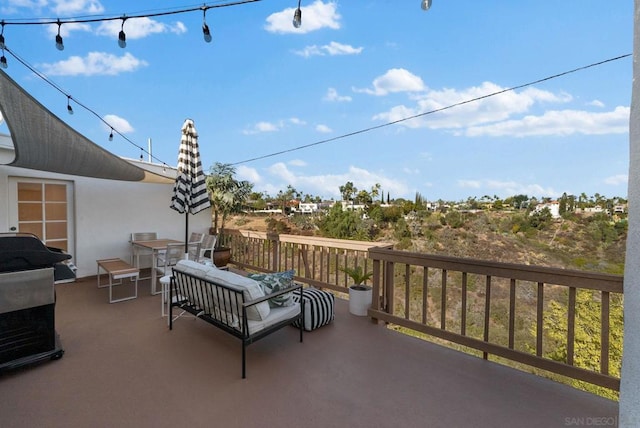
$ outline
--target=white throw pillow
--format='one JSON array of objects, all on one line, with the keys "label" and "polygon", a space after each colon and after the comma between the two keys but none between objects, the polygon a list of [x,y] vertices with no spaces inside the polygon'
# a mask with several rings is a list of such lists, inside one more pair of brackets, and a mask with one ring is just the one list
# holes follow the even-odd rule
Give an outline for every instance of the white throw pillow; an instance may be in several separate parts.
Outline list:
[{"label": "white throw pillow", "polygon": [[[204,279],[227,286],[243,292],[245,301],[252,300],[266,296],[257,281],[231,272],[219,269],[215,269],[207,273]],[[270,310],[268,300],[247,308],[247,318],[251,320],[256,320],[260,321],[265,319],[269,316]]]}]

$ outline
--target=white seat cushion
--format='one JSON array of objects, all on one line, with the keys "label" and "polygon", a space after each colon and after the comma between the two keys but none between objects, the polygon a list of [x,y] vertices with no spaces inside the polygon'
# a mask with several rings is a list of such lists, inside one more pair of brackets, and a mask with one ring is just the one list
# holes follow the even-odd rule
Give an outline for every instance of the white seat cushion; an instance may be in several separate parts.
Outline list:
[{"label": "white seat cushion", "polygon": [[300,313],[300,304],[294,303],[293,305],[274,308],[272,308],[268,317],[260,321],[248,319],[249,334],[253,334],[281,321],[288,319]]}]

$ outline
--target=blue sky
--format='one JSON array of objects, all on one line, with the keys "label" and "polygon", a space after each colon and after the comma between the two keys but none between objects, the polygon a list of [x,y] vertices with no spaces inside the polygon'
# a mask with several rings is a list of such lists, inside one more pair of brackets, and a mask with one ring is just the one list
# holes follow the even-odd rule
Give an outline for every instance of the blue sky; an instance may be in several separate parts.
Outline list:
[{"label": "blue sky", "polygon": [[[209,9],[205,17],[213,38],[210,44],[202,40],[202,11],[126,21],[127,47],[123,49],[116,44],[122,21],[61,25],[65,50],[55,49],[56,25],[5,25],[6,46],[77,100],[91,109],[138,146],[146,148],[151,137],[155,161],[176,165],[181,125],[187,117],[195,121],[204,169],[218,162],[236,164],[238,177],[254,182],[254,190],[274,194],[290,185],[302,192],[327,198],[339,197],[339,186],[351,180],[357,188],[369,190],[376,182],[393,198],[413,198],[417,191],[429,200],[458,200],[485,195],[555,197],[566,193],[627,197],[628,131],[632,62],[629,57],[390,126],[381,125],[524,84],[632,52],[633,1],[562,0],[554,2],[435,0],[429,12],[421,11],[419,0],[302,1],[302,26],[297,30],[291,24],[296,0],[265,0],[236,6]],[[0,0],[0,18],[10,23],[51,18],[132,16],[197,7],[203,3],[142,1],[50,0]],[[73,102],[75,115],[67,115],[67,97],[43,81],[7,53],[7,73],[48,109],[90,139],[120,157],[139,158],[141,150],[118,135],[109,142],[109,127]],[[207,2],[212,6],[229,2]],[[3,123],[0,132],[9,132]]]}]

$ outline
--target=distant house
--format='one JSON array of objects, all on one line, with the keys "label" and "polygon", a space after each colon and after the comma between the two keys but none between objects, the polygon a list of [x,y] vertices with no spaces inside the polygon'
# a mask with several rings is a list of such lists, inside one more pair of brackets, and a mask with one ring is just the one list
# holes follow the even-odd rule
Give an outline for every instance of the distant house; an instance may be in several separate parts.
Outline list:
[{"label": "distant house", "polygon": [[343,211],[358,211],[366,209],[366,205],[362,204],[354,204],[353,201],[341,201]]},{"label": "distant house", "polygon": [[309,214],[314,213],[318,211],[318,204],[316,203],[300,203],[298,208],[301,213],[305,214]]},{"label": "distant house", "polygon": [[558,201],[550,201],[552,202],[539,203],[530,214],[531,215],[538,213],[541,213],[544,209],[548,209],[553,219],[560,218],[559,207],[560,205]]},{"label": "distant house", "polygon": [[604,209],[599,205],[597,205],[593,207],[586,207],[582,210],[586,213],[600,213],[604,212]]},{"label": "distant house", "polygon": [[627,209],[627,206],[625,205],[615,205],[613,209],[614,213],[618,214],[621,213],[625,213]]}]

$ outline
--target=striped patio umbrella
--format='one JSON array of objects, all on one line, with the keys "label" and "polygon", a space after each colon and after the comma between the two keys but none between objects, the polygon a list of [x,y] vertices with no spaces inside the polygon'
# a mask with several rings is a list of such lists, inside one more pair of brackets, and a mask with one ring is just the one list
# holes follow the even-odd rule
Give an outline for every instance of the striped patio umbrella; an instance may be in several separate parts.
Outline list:
[{"label": "striped patio umbrella", "polygon": [[206,186],[205,178],[199,154],[198,143],[198,136],[195,128],[194,123],[191,119],[186,119],[182,127],[182,134],[177,165],[178,173],[174,186],[173,194],[170,207],[180,213],[185,213],[185,243],[188,243],[189,232],[189,228],[188,224],[189,214],[195,214],[211,206]]}]

